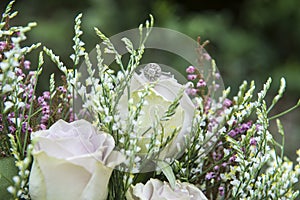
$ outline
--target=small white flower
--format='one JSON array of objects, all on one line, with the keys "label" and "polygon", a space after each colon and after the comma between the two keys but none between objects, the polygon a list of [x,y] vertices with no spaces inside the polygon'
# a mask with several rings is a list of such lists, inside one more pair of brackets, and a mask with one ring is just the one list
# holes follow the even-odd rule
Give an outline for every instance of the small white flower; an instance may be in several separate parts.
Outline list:
[{"label": "small white flower", "polygon": [[11,92],[13,89],[11,85],[7,84],[3,86],[2,90],[4,94],[8,92]]},{"label": "small white flower", "polygon": [[6,62],[1,62],[0,65],[0,67],[4,72],[9,68],[9,64]]},{"label": "small white flower", "polygon": [[13,194],[17,191],[16,190],[13,186],[9,186],[7,189],[8,192],[12,194]]},{"label": "small white flower", "polygon": [[20,180],[20,177],[19,176],[15,176],[14,175],[13,180],[16,184],[19,184]]},{"label": "small white flower", "polygon": [[5,113],[14,106],[14,105],[15,104],[10,101],[6,101],[5,103],[4,101],[4,105],[5,109],[4,107],[4,113]]},{"label": "small white flower", "polygon": [[92,78],[90,77],[89,76],[86,80],[86,86],[89,86],[93,84]]}]

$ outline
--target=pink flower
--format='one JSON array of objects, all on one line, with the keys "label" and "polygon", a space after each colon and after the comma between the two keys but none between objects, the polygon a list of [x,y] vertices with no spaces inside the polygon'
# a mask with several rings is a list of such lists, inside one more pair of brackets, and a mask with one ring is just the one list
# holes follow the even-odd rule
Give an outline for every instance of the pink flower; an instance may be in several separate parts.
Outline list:
[{"label": "pink flower", "polygon": [[45,91],[44,93],[43,91],[43,96],[45,100],[49,100],[50,98],[50,92],[49,91]]},{"label": "pink flower", "polygon": [[187,73],[191,74],[195,72],[195,67],[193,66],[189,66],[186,70]]},{"label": "pink flower", "polygon": [[24,63],[24,68],[28,70],[30,69],[31,62],[27,60],[25,60]]},{"label": "pink flower", "polygon": [[228,107],[230,107],[232,105],[232,101],[226,98],[223,103],[223,106]]},{"label": "pink flower", "polygon": [[187,94],[193,96],[195,96],[197,94],[198,90],[193,88],[188,88],[187,90]]},{"label": "pink flower", "polygon": [[190,80],[195,80],[197,77],[197,75],[193,74],[191,74],[187,76],[187,79]]},{"label": "pink flower", "polygon": [[46,130],[47,126],[43,124],[40,124],[40,129],[42,130]]},{"label": "pink flower", "polygon": [[200,79],[197,84],[197,87],[205,87],[206,86],[206,82],[202,79]]},{"label": "pink flower", "polygon": [[210,180],[214,178],[215,176],[214,172],[208,172],[205,177],[206,180]]},{"label": "pink flower", "polygon": [[208,53],[204,53],[203,55],[204,59],[209,61],[210,59],[211,61],[211,57]]}]

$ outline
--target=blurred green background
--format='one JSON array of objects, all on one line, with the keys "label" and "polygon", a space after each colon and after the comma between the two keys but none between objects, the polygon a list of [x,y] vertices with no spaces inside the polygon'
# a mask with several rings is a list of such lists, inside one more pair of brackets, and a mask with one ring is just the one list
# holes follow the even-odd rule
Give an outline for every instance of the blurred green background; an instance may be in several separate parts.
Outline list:
[{"label": "blurred green background", "polygon": [[[273,89],[271,93],[275,94],[281,77],[285,77],[288,87],[283,100],[277,105],[272,114],[280,112],[296,104],[300,96],[300,11],[300,0],[226,0],[188,0],[184,1],[174,0],[155,0],[151,1],[143,0],[51,0],[46,1],[34,0],[17,0],[14,9],[19,11],[19,16],[11,23],[24,25],[31,21],[36,21],[39,25],[30,32],[27,43],[40,42],[52,49],[67,65],[72,66],[69,56],[72,52],[73,22],[76,15],[81,12],[84,14],[82,27],[84,32],[83,39],[86,44],[87,51],[91,50],[99,40],[92,30],[94,26],[100,28],[107,36],[111,36],[122,31],[136,27],[147,19],[150,13],[155,16],[155,26],[169,28],[183,33],[195,39],[200,35],[203,41],[207,39],[212,41],[206,50],[216,59],[218,67],[224,80],[226,86],[231,86],[233,95],[237,90],[238,86],[243,80],[255,80],[259,90],[268,77],[273,77]],[[286,131],[286,154],[295,161],[295,150],[300,147],[300,110],[298,109],[281,118]],[[51,62],[47,62],[44,81],[40,84],[42,89],[49,87],[47,82],[49,74],[55,72],[55,67]],[[0,1],[2,12],[8,2],[7,0]],[[32,64],[37,58],[37,52],[31,54]],[[272,126],[273,133],[277,137],[276,127]]]}]

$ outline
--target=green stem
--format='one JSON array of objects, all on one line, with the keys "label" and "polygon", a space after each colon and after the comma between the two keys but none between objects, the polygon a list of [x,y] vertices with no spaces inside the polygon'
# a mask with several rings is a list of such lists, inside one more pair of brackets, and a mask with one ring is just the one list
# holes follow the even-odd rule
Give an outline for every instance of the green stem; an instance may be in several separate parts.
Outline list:
[{"label": "green stem", "polygon": [[[42,52],[40,52],[39,57],[39,64],[35,75],[36,81],[35,85],[34,86],[33,93],[34,95],[37,87],[37,86],[39,75],[42,72],[40,71],[43,63],[42,56]],[[23,158],[26,150],[28,137],[29,133],[28,135],[28,129],[26,129],[26,131],[23,145],[22,150],[22,154]],[[31,101],[30,106],[28,117],[28,126],[29,126],[32,115],[33,107],[33,102],[35,101]],[[39,112],[35,112],[34,114],[38,113]]]},{"label": "green stem", "polygon": [[300,98],[298,102],[295,106],[294,106],[289,109],[282,112],[278,114],[268,118],[270,120],[272,120],[280,117],[292,111],[300,106]]}]

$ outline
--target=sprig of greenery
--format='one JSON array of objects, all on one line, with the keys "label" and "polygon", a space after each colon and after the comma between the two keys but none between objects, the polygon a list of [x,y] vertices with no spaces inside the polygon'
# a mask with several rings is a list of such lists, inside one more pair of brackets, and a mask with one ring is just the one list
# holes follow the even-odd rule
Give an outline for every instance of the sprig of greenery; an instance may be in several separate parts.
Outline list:
[{"label": "sprig of greenery", "polygon": [[12,195],[13,199],[30,199],[29,195],[28,194],[29,191],[28,186],[28,182],[30,171],[31,162],[32,160],[31,153],[33,149],[33,145],[29,144],[26,149],[27,154],[25,158],[23,159],[21,154],[20,154],[18,146],[16,142],[15,136],[11,135],[13,134],[8,134],[11,146],[11,152],[15,159],[15,166],[17,167],[19,171],[18,175],[13,177],[13,185],[7,188],[8,192]]}]

